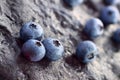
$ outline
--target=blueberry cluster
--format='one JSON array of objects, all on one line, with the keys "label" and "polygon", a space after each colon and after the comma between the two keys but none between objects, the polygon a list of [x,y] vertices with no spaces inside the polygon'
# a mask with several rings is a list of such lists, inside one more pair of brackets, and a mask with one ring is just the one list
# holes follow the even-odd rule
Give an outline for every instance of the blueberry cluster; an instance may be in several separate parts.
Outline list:
[{"label": "blueberry cluster", "polygon": [[[43,59],[46,56],[49,60],[54,61],[58,60],[59,59],[63,56],[64,52],[64,48],[60,41],[57,39],[51,38],[47,38],[43,40],[42,40],[44,36],[44,32],[41,26],[38,24],[34,22],[28,22],[21,28],[20,33],[20,38],[26,43],[24,43],[22,48],[22,52],[25,57],[26,58],[31,61],[39,61]],[[105,25],[108,25],[117,23],[119,20],[119,13],[118,9],[114,6],[112,5],[116,5],[119,1],[120,0],[105,0],[105,3],[109,5],[109,6],[103,8],[100,12],[99,18],[95,18],[95,17],[92,18],[87,21],[83,30],[83,31],[87,36],[90,40],[87,40],[79,43],[76,50],[76,55],[79,61],[84,62],[82,63],[87,63],[93,61],[96,57],[98,53],[98,51],[97,47],[93,41],[89,41],[92,39],[93,40],[102,35],[103,34]],[[83,3],[84,0],[63,0],[66,4],[72,7],[74,7],[82,3]],[[112,37],[115,42],[120,43],[120,28],[113,33],[113,37]]]},{"label": "blueberry cluster", "polygon": [[41,60],[46,56],[49,60],[54,61],[58,60],[59,59],[63,56],[64,50],[64,48],[60,41],[58,39],[50,38],[45,39],[42,41],[41,41],[44,36],[44,32],[41,26],[38,24],[34,22],[29,22],[25,24],[24,24],[20,31],[20,37],[25,43],[23,45],[22,49],[22,53],[24,56],[26,58],[31,61],[39,61]]},{"label": "blueberry cluster", "polygon": [[[120,4],[120,0],[104,0],[104,1],[108,6],[103,7],[100,11],[99,16],[98,18],[92,17],[94,18],[92,18],[87,21],[83,30],[83,32],[89,39],[89,42],[88,40],[86,41],[80,42],[77,47],[76,51],[76,55],[79,60],[84,63],[87,63],[93,61],[96,57],[98,53],[98,52],[97,48],[94,42],[90,41],[90,40],[94,40],[95,39],[103,34],[104,30],[105,27],[111,24],[115,24],[118,23],[119,19],[120,16],[119,11],[115,5]],[[83,0],[63,0],[67,5],[73,7],[77,6],[85,1]],[[113,37],[112,37],[115,42],[120,43],[120,29],[118,29],[113,33]]]}]

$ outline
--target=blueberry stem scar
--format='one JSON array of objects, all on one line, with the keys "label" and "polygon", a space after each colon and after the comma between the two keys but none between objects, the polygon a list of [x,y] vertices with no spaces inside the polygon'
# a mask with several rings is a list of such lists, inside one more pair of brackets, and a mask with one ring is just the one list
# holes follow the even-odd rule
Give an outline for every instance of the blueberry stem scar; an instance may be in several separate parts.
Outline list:
[{"label": "blueberry stem scar", "polygon": [[94,58],[94,54],[92,53],[88,55],[87,56],[88,59],[93,59]]},{"label": "blueberry stem scar", "polygon": [[36,25],[34,24],[29,25],[33,28],[36,28]]},{"label": "blueberry stem scar", "polygon": [[37,47],[38,46],[41,46],[41,43],[40,42],[36,42]]},{"label": "blueberry stem scar", "polygon": [[54,40],[53,42],[55,45],[56,46],[60,46],[60,42],[58,40]]},{"label": "blueberry stem scar", "polygon": [[111,16],[112,15],[112,11],[110,11],[107,13]]}]

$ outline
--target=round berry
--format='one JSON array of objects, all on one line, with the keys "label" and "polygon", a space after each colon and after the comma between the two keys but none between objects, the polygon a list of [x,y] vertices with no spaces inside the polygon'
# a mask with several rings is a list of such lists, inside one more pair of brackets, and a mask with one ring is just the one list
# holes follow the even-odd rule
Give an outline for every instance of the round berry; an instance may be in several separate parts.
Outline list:
[{"label": "round berry", "polygon": [[116,7],[112,6],[107,6],[109,7],[105,7],[101,10],[100,14],[100,18],[103,22],[103,23],[107,25],[112,24],[114,24],[118,22],[119,18],[119,11]]},{"label": "round berry", "polygon": [[84,63],[87,63],[92,61],[96,58],[97,52],[97,48],[95,44],[93,42],[89,41],[84,41],[80,43],[79,43],[76,50],[76,55],[79,60]]},{"label": "round berry", "polygon": [[45,48],[41,42],[37,40],[31,39],[29,40],[23,44],[22,51],[22,52],[25,57],[26,58],[31,61],[41,61],[39,60],[43,59],[44,55],[45,57],[45,51],[46,53]]},{"label": "round berry", "polygon": [[20,31],[20,38],[24,41],[26,41],[30,39],[34,39],[41,40],[44,34],[42,27],[38,24],[34,22],[29,22],[24,25],[23,26]]},{"label": "round berry", "polygon": [[49,60],[54,61],[58,60],[59,59],[63,56],[64,52],[64,48],[60,41],[58,39],[48,38],[44,40],[43,39],[43,43],[45,47],[46,51],[46,56]]},{"label": "round berry", "polygon": [[83,28],[84,33],[90,38],[93,39],[103,34],[104,29],[104,25],[103,25],[102,21],[96,18],[90,18],[92,19],[88,20],[86,24],[84,30]]}]

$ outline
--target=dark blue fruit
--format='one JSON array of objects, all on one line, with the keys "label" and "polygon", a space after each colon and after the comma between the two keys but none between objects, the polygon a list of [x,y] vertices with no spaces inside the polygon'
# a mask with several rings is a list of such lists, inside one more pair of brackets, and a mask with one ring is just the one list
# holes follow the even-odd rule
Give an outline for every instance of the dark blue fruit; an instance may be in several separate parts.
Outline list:
[{"label": "dark blue fruit", "polygon": [[73,7],[79,5],[79,4],[83,3],[84,0],[63,0],[68,6]]},{"label": "dark blue fruit", "polygon": [[34,39],[41,40],[42,36],[43,38],[44,33],[42,27],[38,24],[34,22],[30,22],[26,23],[21,29],[20,32],[20,38],[24,41],[26,41],[30,39]]},{"label": "dark blue fruit", "polygon": [[92,19],[88,20],[86,24],[84,29],[83,30],[86,35],[91,39],[93,39],[103,34],[104,29],[104,25],[103,25],[102,21],[96,18],[90,18]]},{"label": "dark blue fruit", "polygon": [[64,52],[64,48],[60,41],[58,39],[48,38],[44,40],[43,39],[43,43],[45,47],[46,51],[46,56],[49,60],[54,61],[58,60],[59,59],[63,56]]},{"label": "dark blue fruit", "polygon": [[29,40],[23,44],[22,51],[22,52],[25,57],[26,58],[31,61],[41,61],[39,60],[43,59],[44,55],[45,57],[45,52],[46,52],[44,47],[42,43],[40,41],[32,39]]},{"label": "dark blue fruit", "polygon": [[107,6],[109,7],[105,7],[101,10],[100,14],[100,18],[103,22],[105,25],[114,24],[118,22],[119,18],[119,11],[116,7],[112,6]]},{"label": "dark blue fruit", "polygon": [[92,61],[96,58],[97,52],[97,48],[95,44],[93,42],[89,41],[84,41],[80,43],[79,43],[76,50],[76,55],[79,60],[84,63],[87,63]]}]

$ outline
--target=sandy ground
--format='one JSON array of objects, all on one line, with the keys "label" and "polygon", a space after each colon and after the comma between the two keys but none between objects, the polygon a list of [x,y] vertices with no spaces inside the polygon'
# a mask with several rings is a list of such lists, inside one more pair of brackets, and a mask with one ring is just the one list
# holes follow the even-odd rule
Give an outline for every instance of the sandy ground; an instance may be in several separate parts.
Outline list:
[{"label": "sandy ground", "polygon": [[[92,0],[97,2],[96,3],[96,4],[90,2],[89,3],[85,3],[72,9],[68,9],[62,2],[61,0],[0,0],[0,73],[1,77],[0,80],[120,80],[120,57],[119,46],[117,46],[112,42],[110,38],[112,34],[113,31],[120,27],[119,24],[111,25],[106,29],[105,30],[103,35],[95,40],[94,41],[98,47],[99,53],[96,60],[86,65],[80,63],[77,59],[75,55],[75,50],[78,43],[86,39],[86,38],[83,37],[82,30],[83,29],[86,22],[86,21],[92,17],[97,17],[99,13],[99,10],[104,6],[99,1],[101,0]],[[61,41],[65,48],[65,54],[63,58],[55,62],[50,62],[46,59],[41,60],[43,61],[37,62],[30,62],[24,58],[21,54],[21,42],[19,39],[19,31],[23,24],[29,21],[34,21],[40,24],[43,28],[45,32],[45,38],[50,37],[57,38]]]}]

